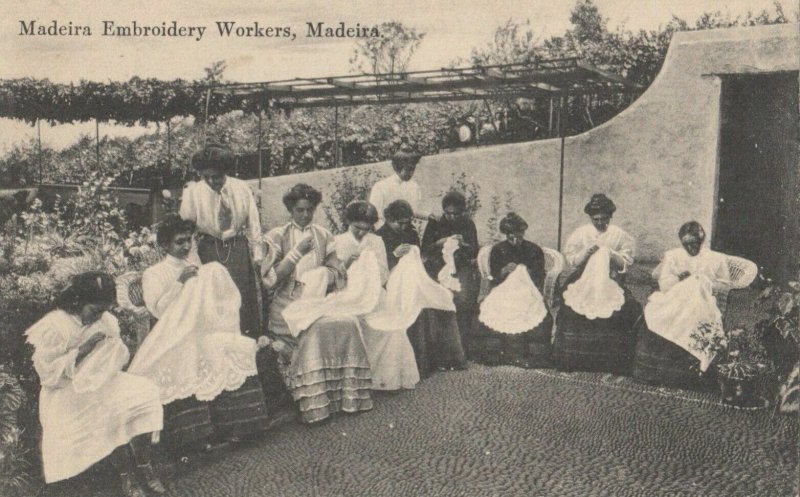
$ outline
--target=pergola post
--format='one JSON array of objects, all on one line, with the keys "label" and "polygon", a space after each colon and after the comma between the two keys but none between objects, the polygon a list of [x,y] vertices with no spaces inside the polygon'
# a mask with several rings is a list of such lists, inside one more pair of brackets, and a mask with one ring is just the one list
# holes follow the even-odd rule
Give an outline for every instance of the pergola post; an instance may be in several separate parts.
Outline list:
[{"label": "pergola post", "polygon": [[167,134],[167,160],[168,168],[171,169],[171,118],[168,118],[166,122]]},{"label": "pergola post", "polygon": [[334,156],[333,158],[334,162],[333,166],[335,168],[339,166],[339,149],[338,126],[338,104],[334,104]]},{"label": "pergola post", "polygon": [[39,184],[42,184],[43,180],[43,173],[42,154],[41,131],[40,119],[37,119],[36,123],[37,127],[37,154],[39,173]]},{"label": "pergola post", "polygon": [[99,170],[100,166],[100,152],[99,131],[99,121],[96,117],[95,119],[96,127],[96,162],[98,170]]},{"label": "pergola post", "polygon": [[[258,153],[258,188],[260,193],[262,186],[262,167],[263,162],[262,151],[262,128],[263,114],[263,110],[259,105],[258,116],[258,137],[257,141]],[[260,201],[260,195],[259,197],[259,203]]]},{"label": "pergola post", "polygon": [[207,130],[208,126],[209,110],[211,94],[211,87],[209,87],[206,92],[205,113],[203,133],[203,145],[205,146],[207,143]]},{"label": "pergola post", "polygon": [[565,146],[565,138],[564,127],[562,123],[562,110],[564,106],[565,97],[561,96],[558,112],[558,133],[560,137],[560,161],[559,184],[559,196],[558,219],[557,250],[561,251],[562,247],[563,208],[564,184],[564,168]]}]

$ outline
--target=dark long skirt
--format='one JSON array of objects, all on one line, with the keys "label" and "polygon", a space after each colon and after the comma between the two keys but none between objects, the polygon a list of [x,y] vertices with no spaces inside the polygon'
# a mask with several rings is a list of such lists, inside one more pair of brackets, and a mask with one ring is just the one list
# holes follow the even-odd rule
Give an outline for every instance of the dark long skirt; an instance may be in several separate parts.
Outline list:
[{"label": "dark long skirt", "polygon": [[256,376],[251,376],[236,390],[223,392],[211,401],[199,401],[194,396],[169,403],[164,408],[165,442],[171,446],[177,448],[204,441],[213,436],[220,438],[242,437],[263,431],[268,427],[269,417],[260,382]]},{"label": "dark long skirt", "polygon": [[199,258],[203,264],[210,262],[218,262],[225,266],[238,289],[241,295],[242,304],[240,310],[240,324],[243,334],[255,338],[262,335],[262,321],[259,288],[247,238],[241,235],[223,241],[209,235],[201,234],[198,238],[197,250]]},{"label": "dark long skirt", "polygon": [[653,384],[692,390],[709,391],[715,387],[710,374],[701,375],[699,371],[699,360],[681,347],[649,330],[643,317],[637,324],[637,331],[638,337],[635,352],[633,371],[633,377],[638,380]]},{"label": "dark long skirt", "polygon": [[420,376],[424,377],[429,375],[434,369],[463,369],[466,365],[466,358],[462,344],[455,312],[430,309],[424,309],[420,314],[415,322],[408,330],[408,336],[414,351]]},{"label": "dark long skirt", "polygon": [[642,314],[642,307],[624,285],[625,301],[621,309],[605,319],[590,319],[577,313],[563,303],[563,291],[572,283],[578,280],[584,271],[582,266],[568,277],[561,289],[560,298],[561,304],[556,321],[557,325],[553,342],[553,356],[557,369],[564,371],[591,371],[606,372],[629,376],[632,367],[636,342],[635,324]]},{"label": "dark long skirt", "polygon": [[551,338],[551,332],[553,324],[553,320],[549,313],[537,327],[519,334],[507,334],[496,331],[486,326],[476,317],[467,357],[477,362],[488,365],[511,365],[529,368],[553,368]]}]

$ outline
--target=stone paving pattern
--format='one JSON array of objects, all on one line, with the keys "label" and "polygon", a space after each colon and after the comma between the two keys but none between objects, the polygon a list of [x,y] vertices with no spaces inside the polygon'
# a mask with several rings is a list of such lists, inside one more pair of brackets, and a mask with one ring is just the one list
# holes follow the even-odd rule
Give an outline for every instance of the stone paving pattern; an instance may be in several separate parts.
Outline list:
[{"label": "stone paving pattern", "polygon": [[[760,410],[741,410],[719,405],[713,395],[682,392],[639,385],[627,378],[585,373],[565,373],[472,365],[468,371],[435,374],[413,391],[378,395],[375,410],[355,416],[340,415],[317,427],[291,422],[243,445],[208,456],[193,468],[177,472],[168,483],[171,497],[331,496],[662,496],[671,495],[728,496],[796,496],[798,475],[798,418]],[[51,486],[45,495],[115,495],[117,484],[99,470],[57,491]],[[99,486],[86,480],[105,479]]]}]

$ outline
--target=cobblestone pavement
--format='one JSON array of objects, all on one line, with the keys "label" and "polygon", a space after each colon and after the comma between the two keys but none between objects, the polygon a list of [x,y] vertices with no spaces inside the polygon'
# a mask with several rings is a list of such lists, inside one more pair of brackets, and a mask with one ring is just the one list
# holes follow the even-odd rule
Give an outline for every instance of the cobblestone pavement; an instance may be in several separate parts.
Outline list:
[{"label": "cobblestone pavement", "polygon": [[[798,476],[797,417],[775,415],[765,410],[739,410],[717,404],[713,396],[640,386],[629,379],[600,374],[574,373],[570,374],[505,367],[490,368],[474,365],[467,371],[438,373],[421,384],[417,390],[377,397],[375,410],[355,416],[341,415],[317,427],[290,422],[240,446],[213,454],[193,468],[180,471],[169,480],[170,495],[183,497],[332,496],[630,496],[685,495],[712,496],[795,496]],[[86,483],[93,474],[59,492],[51,487],[45,495],[115,495],[117,483]]]}]

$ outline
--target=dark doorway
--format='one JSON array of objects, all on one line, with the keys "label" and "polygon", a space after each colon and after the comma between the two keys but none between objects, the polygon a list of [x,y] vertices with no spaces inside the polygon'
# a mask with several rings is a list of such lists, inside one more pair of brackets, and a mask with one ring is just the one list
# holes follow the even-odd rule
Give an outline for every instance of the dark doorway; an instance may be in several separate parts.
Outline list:
[{"label": "dark doorway", "polygon": [[800,195],[798,191],[800,135],[798,71],[757,75],[724,77],[722,84],[720,157],[717,212],[712,247],[723,252],[748,258],[761,266],[766,276],[783,280],[797,278],[800,204]]}]

